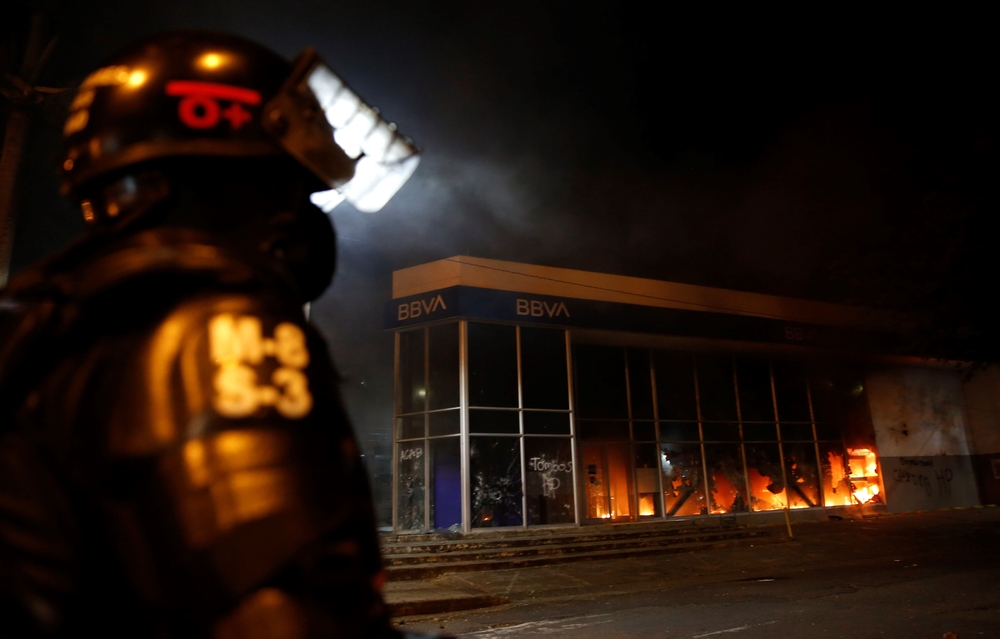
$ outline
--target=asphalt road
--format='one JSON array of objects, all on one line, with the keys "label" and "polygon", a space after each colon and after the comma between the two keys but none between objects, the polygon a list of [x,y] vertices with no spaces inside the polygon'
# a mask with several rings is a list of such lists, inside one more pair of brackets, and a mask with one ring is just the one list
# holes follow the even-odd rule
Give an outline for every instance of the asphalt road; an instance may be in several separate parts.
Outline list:
[{"label": "asphalt road", "polygon": [[501,608],[396,620],[404,629],[482,639],[510,637],[590,638],[663,637],[752,639],[757,637],[940,638],[950,631],[962,638],[1000,637],[1000,508],[883,517],[798,525],[795,540],[773,545],[695,553],[444,576],[440,583],[474,592],[505,594],[512,603]]}]

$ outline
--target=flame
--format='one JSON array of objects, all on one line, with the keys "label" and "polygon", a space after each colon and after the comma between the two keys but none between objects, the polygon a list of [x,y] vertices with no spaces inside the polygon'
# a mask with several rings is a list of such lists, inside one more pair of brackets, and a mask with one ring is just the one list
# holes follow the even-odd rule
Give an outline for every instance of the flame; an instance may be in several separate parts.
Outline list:
[{"label": "flame", "polygon": [[855,504],[878,503],[880,493],[877,454],[871,448],[848,448],[845,455],[837,451],[827,451],[827,457],[831,474],[824,478],[824,502],[826,506],[845,506]]},{"label": "flame", "polygon": [[654,495],[650,494],[645,494],[640,496],[639,503],[639,516],[649,516],[657,514],[655,508]]}]

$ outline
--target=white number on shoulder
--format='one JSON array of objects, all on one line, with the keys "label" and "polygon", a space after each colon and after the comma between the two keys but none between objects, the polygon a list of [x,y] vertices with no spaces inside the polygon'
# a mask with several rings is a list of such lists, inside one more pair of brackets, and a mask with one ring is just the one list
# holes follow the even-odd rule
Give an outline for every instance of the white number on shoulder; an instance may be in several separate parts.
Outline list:
[{"label": "white number on shoulder", "polygon": [[[308,378],[303,369],[309,364],[309,353],[303,331],[295,324],[284,322],[277,325],[272,338],[264,337],[260,318],[247,315],[222,314],[212,317],[209,323],[209,342],[210,358],[215,366],[213,407],[222,417],[237,418],[250,416],[262,407],[274,407],[284,418],[297,419],[308,415],[313,405],[313,399],[309,391]],[[268,358],[274,358],[278,365],[270,376],[271,385],[258,385],[259,370]]]}]

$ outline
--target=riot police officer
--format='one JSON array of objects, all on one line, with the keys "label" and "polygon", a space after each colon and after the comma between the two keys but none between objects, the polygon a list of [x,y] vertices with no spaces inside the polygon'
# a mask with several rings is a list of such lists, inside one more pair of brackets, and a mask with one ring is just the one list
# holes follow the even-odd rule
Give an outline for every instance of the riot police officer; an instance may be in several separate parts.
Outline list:
[{"label": "riot police officer", "polygon": [[[310,50],[291,63],[256,43],[219,33],[188,32],[159,35],[127,48],[83,81],[65,124],[64,191],[78,202],[90,231],[84,238],[14,279],[0,304],[0,636],[80,636],[266,638],[395,636],[379,590],[383,579],[369,489],[355,439],[339,399],[336,373],[321,336],[307,323],[302,307],[325,289],[334,273],[335,235],[327,216],[310,202],[345,194],[361,208],[380,206],[377,178],[389,175],[393,192],[414,168],[415,148],[345,88]],[[374,123],[356,144],[344,137],[358,116]],[[332,112],[346,104],[356,110],[349,118]],[[353,179],[369,159],[363,183]]]}]

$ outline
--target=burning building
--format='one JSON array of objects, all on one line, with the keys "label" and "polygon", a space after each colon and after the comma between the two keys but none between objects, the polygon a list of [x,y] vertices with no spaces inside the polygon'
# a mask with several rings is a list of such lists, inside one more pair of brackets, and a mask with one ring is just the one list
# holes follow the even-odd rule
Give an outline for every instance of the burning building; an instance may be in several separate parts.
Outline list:
[{"label": "burning building", "polygon": [[396,271],[384,321],[396,342],[393,496],[393,527],[398,532],[623,522],[720,515],[768,519],[777,510],[812,519],[844,508],[873,511],[974,505],[995,500],[1000,488],[1000,447],[995,410],[975,412],[975,404],[997,400],[1000,377],[991,370],[970,381],[961,371],[899,355],[875,314],[857,308],[759,294],[466,257],[457,257]]}]

